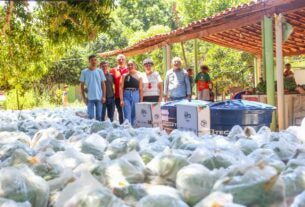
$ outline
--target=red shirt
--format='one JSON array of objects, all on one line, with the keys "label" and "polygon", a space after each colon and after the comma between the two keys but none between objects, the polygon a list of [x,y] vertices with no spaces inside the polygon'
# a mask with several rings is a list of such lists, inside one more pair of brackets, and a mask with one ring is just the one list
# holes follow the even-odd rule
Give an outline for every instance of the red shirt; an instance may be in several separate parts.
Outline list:
[{"label": "red shirt", "polygon": [[113,68],[110,72],[113,76],[114,77],[115,93],[115,98],[120,98],[120,82],[122,75],[126,74],[127,72],[128,74],[128,69],[125,67],[121,67],[123,68],[115,67],[117,68]]}]

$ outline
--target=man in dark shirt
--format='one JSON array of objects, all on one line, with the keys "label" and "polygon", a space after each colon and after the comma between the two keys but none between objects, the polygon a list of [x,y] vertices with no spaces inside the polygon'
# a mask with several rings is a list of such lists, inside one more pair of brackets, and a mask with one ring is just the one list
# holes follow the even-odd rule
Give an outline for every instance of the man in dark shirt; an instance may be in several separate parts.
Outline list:
[{"label": "man in dark shirt", "polygon": [[102,113],[102,121],[105,121],[106,109],[107,111],[107,115],[111,122],[113,121],[115,108],[114,86],[114,78],[112,74],[110,73],[109,72],[109,63],[106,61],[104,61],[100,63],[100,67],[103,71],[106,79],[105,83],[106,87],[106,100],[103,106]]}]

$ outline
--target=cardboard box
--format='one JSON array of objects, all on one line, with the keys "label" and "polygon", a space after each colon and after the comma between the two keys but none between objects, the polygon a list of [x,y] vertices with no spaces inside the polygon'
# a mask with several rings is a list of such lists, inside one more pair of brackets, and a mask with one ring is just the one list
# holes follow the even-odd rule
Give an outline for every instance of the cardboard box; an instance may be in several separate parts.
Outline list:
[{"label": "cardboard box", "polygon": [[187,103],[177,104],[177,111],[180,113],[177,113],[177,127],[179,130],[186,131],[193,131],[195,134],[200,135],[210,134],[211,127],[210,116],[210,110],[208,106],[209,102],[201,101],[195,100],[197,101],[192,101]]},{"label": "cardboard box", "polygon": [[305,95],[300,94],[295,97],[294,96],[293,107],[293,115],[294,119],[293,121],[293,125],[300,126],[302,122],[305,117]]},{"label": "cardboard box", "polygon": [[169,133],[175,129],[177,129],[177,110],[176,105],[178,102],[179,101],[175,101],[173,102],[169,102],[161,106],[161,112],[162,128]]},{"label": "cardboard box", "polygon": [[161,107],[162,103],[154,103],[146,102],[136,103],[136,126],[139,127],[160,127],[162,126],[161,115]]}]

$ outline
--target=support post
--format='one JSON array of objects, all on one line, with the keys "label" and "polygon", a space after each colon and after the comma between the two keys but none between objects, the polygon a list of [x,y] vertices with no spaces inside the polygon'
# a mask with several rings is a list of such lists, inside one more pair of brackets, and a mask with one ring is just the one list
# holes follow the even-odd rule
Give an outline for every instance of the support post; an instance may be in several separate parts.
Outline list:
[{"label": "support post", "polygon": [[171,49],[170,45],[166,45],[166,61],[167,65],[166,66],[168,71],[171,67]]},{"label": "support post", "polygon": [[283,54],[282,49],[283,39],[282,22],[283,18],[282,14],[280,14],[275,16],[275,24],[276,44],[276,59],[277,79],[277,110],[278,120],[279,130],[284,130],[285,128],[285,111],[284,94],[284,90],[283,69]]},{"label": "support post", "polygon": [[263,77],[262,72],[263,72],[262,69],[262,57],[260,56],[255,57],[257,58],[257,74],[259,82],[261,77],[262,78]]},{"label": "support post", "polygon": [[166,74],[167,68],[167,53],[166,46],[164,46],[163,49],[163,61],[162,59],[163,66],[163,70],[164,74]]},{"label": "support post", "polygon": [[265,34],[264,30],[265,31],[264,21],[263,19],[261,23],[262,39],[262,65],[263,69],[261,74],[264,81],[266,81],[266,66],[265,51]]},{"label": "support post", "polygon": [[[196,39],[194,39],[194,43],[193,47],[194,53],[194,64],[195,76],[195,78],[198,73],[198,40]],[[198,96],[198,93],[197,84],[195,84],[196,86],[196,91],[195,89],[196,93],[196,96]]]},{"label": "support post", "polygon": [[254,57],[254,86],[258,86],[257,85],[259,81],[258,72],[258,62],[257,57]]},{"label": "support post", "polygon": [[261,71],[262,73],[262,58],[260,56],[256,56],[255,58],[254,56],[254,68],[255,86],[260,82],[260,78],[262,77]]},{"label": "support post", "polygon": [[[266,74],[267,95],[267,103],[271,105],[275,106],[275,95],[274,74],[274,67],[273,46],[273,25],[272,18],[265,16],[263,20],[263,29],[264,51],[264,58]],[[275,113],[273,113],[272,120],[271,129],[274,130],[276,129],[276,120]]]},{"label": "support post", "polygon": [[195,74],[199,73],[198,72],[198,40],[196,39],[194,39],[194,43],[193,47],[194,51],[194,66]]}]

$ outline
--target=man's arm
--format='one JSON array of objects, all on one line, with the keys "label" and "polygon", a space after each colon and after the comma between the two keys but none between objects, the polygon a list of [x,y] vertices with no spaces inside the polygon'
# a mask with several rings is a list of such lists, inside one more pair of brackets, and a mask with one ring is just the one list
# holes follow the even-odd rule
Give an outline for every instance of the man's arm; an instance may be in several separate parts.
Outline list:
[{"label": "man's arm", "polygon": [[143,82],[141,77],[139,80],[139,88],[140,102],[143,102]]},{"label": "man's arm", "polygon": [[158,88],[160,92],[159,98],[158,102],[161,102],[163,97],[162,92],[163,94],[163,83],[161,78],[159,74],[158,75]]},{"label": "man's arm", "polygon": [[164,83],[160,82],[158,84],[159,92],[160,90],[159,100],[157,101],[161,102],[163,97],[162,95],[163,89],[163,84]]},{"label": "man's arm", "polygon": [[82,98],[85,104],[87,105],[88,103],[87,97],[85,95],[85,91],[84,84],[82,81],[80,85],[81,89],[81,92]]},{"label": "man's arm", "polygon": [[169,85],[168,77],[168,73],[166,73],[166,75],[164,83],[164,101],[166,102],[168,99],[168,83]]},{"label": "man's arm", "polygon": [[105,103],[106,101],[106,86],[105,81],[102,81],[102,92],[103,96],[102,99],[102,103]]},{"label": "man's arm", "polygon": [[188,75],[185,73],[185,78],[184,78],[186,86],[186,89],[187,97],[190,101],[191,99],[191,87]]},{"label": "man's arm", "polygon": [[121,78],[120,83],[120,90],[119,91],[120,95],[119,93],[120,97],[120,101],[121,103],[120,104],[123,108],[124,104],[124,101],[123,96],[124,84],[125,76],[124,74]]}]

